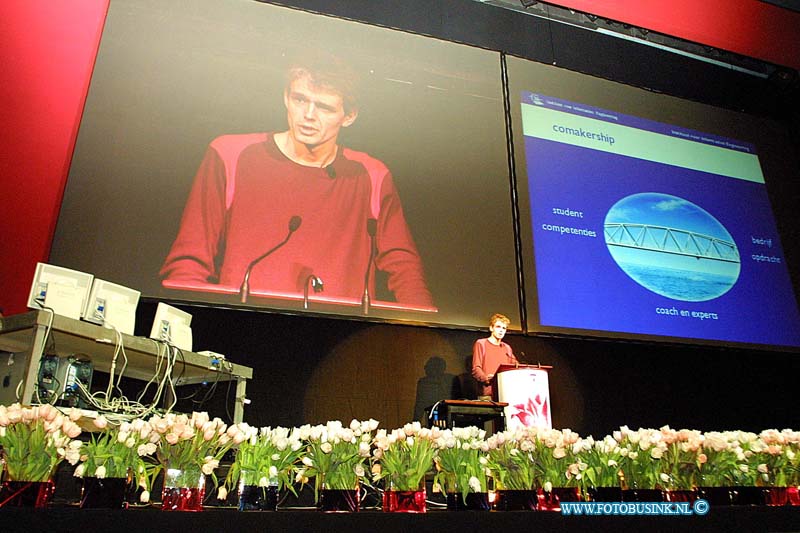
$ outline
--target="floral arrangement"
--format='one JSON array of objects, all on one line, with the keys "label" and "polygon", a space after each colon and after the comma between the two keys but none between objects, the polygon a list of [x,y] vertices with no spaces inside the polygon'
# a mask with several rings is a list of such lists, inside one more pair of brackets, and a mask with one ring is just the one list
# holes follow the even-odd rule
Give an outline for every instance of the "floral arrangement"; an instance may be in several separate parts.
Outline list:
[{"label": "floral arrangement", "polygon": [[663,440],[661,432],[655,429],[643,428],[634,431],[623,425],[618,433],[623,455],[621,467],[624,475],[622,484],[623,488],[636,489],[655,489],[663,487],[665,483],[669,481],[667,474],[663,473],[662,459],[667,450],[667,443]]},{"label": "floral arrangement", "polygon": [[800,432],[788,430],[780,431],[772,429],[762,431],[755,440],[749,441],[748,446],[750,454],[745,454],[748,458],[749,468],[757,472],[757,483],[766,486],[788,486],[797,481],[797,475],[798,459],[796,451],[800,442]]},{"label": "floral arrangement", "polygon": [[72,465],[76,465],[80,458],[81,441],[73,440],[82,432],[77,422],[81,417],[80,411],[71,408],[67,416],[49,404],[26,408],[16,403],[7,407],[0,404],[0,456],[10,480],[42,482],[50,480],[59,464],[65,459]]},{"label": "floral arrangement", "polygon": [[157,457],[162,468],[166,469],[173,487],[195,487],[202,475],[210,475],[217,482],[215,471],[222,456],[233,446],[242,443],[246,436],[237,425],[228,426],[219,418],[210,419],[206,412],[193,412],[190,417],[185,414],[168,413],[163,416],[155,415],[148,420],[154,435],[151,440],[157,447]]},{"label": "floral arrangement", "polygon": [[62,460],[77,465],[75,475],[102,478],[135,476],[143,491],[141,500],[149,501],[148,488],[161,469],[182,470],[185,477],[169,487],[196,486],[203,475],[213,475],[223,454],[238,445],[236,460],[228,473],[226,487],[241,483],[292,488],[291,480],[307,484],[313,477],[316,498],[322,488],[353,490],[365,476],[365,465],[371,457],[373,480],[386,480],[396,491],[416,491],[433,464],[436,469],[435,484],[449,492],[485,492],[489,475],[499,490],[531,490],[581,486],[689,490],[696,487],[747,486],[794,487],[800,485],[800,431],[767,429],[758,434],[741,431],[709,432],[669,428],[632,430],[625,426],[601,439],[583,438],[569,430],[522,428],[498,433],[488,438],[480,428],[428,429],[415,422],[389,432],[377,431],[378,421],[352,421],[348,427],[337,421],[294,428],[255,428],[243,423],[229,426],[205,413],[155,415],[147,421],[139,419],[112,426],[102,414],[93,421],[99,431],[83,442],[79,441],[81,412],[73,408],[65,413],[48,404],[29,408],[16,404],[0,407],[0,458],[9,481],[49,481]]},{"label": "floral arrangement", "polygon": [[373,440],[374,447],[372,465],[373,481],[384,479],[387,483],[386,490],[409,491],[417,491],[424,479],[425,474],[432,468],[435,451],[434,440],[440,438],[441,430],[437,428],[430,429],[421,427],[420,422],[414,422],[388,432],[380,429]]},{"label": "floral arrangement", "polygon": [[81,462],[75,470],[74,477],[127,478],[134,475],[138,484],[143,490],[140,499],[144,502],[149,502],[150,474],[153,468],[153,456],[158,448],[154,442],[160,438],[153,430],[149,422],[139,419],[123,422],[118,425],[110,425],[105,416],[100,415],[92,422],[99,431],[91,434],[89,441],[83,443],[80,450]]},{"label": "floral arrangement", "polygon": [[608,435],[600,440],[595,440],[590,436],[583,440],[581,458],[588,466],[584,473],[585,485],[591,487],[620,487],[621,464],[623,457],[623,449],[614,435]]},{"label": "floral arrangement", "polygon": [[487,454],[489,450],[489,445],[485,439],[485,431],[474,426],[442,431],[440,436],[435,440],[437,451],[434,460],[437,472],[433,481],[447,493],[461,493],[462,500],[466,500],[467,493],[480,493],[487,492],[488,462]]},{"label": "floral arrangement", "polygon": [[701,447],[699,451],[697,463],[698,467],[696,482],[698,486],[714,487],[744,485],[755,485],[756,477],[748,462],[748,457],[753,454],[749,449],[749,443],[757,439],[757,434],[735,431],[725,432],[706,432],[701,437]]},{"label": "floral arrangement", "polygon": [[560,430],[537,428],[520,428],[516,430],[498,433],[487,440],[488,448],[488,467],[499,488],[503,490],[532,490],[541,488],[548,492],[554,487],[576,487],[583,484],[589,465],[586,461],[593,441],[583,439],[576,433],[568,429]]},{"label": "floral arrangement", "polygon": [[509,430],[492,435],[487,440],[488,453],[487,458],[487,466],[493,477],[497,488],[504,490],[533,490],[537,488],[538,478],[538,469],[532,454],[534,447],[535,432],[522,428],[513,431]]},{"label": "floral arrangement", "polygon": [[280,489],[287,487],[294,493],[292,483],[293,471],[304,451],[299,428],[290,429],[282,427],[266,427],[258,428],[242,423],[239,428],[245,439],[238,446],[235,460],[228,472],[225,485],[220,488],[219,499],[225,500],[229,488],[239,484],[246,486],[256,486],[264,488],[274,486]]},{"label": "floral arrangement", "polygon": [[376,420],[360,421],[354,419],[347,428],[339,421],[330,421],[323,425],[304,425],[299,428],[299,436],[305,443],[305,448],[295,480],[305,484],[314,477],[315,496],[318,500],[320,488],[343,490],[354,489],[365,476],[365,463],[370,456],[370,446],[372,439],[372,432],[379,426]]},{"label": "floral arrangement", "polygon": [[660,477],[662,487],[669,490],[692,490],[696,485],[696,477],[699,466],[699,457],[702,441],[702,435],[699,431],[686,429],[674,430],[667,426],[663,426],[660,430],[662,442],[667,446],[660,460],[662,470]]},{"label": "floral arrangement", "polygon": [[589,465],[580,458],[587,441],[581,439],[579,435],[569,429],[558,430],[554,429],[539,429],[535,431],[534,447],[532,454],[539,470],[539,484],[546,492],[550,492],[553,487],[575,487],[580,485],[583,479],[583,474]]},{"label": "floral arrangement", "polygon": [[781,431],[786,437],[786,447],[784,452],[787,458],[786,477],[787,486],[791,486],[800,487],[800,431],[795,431],[788,429]]}]

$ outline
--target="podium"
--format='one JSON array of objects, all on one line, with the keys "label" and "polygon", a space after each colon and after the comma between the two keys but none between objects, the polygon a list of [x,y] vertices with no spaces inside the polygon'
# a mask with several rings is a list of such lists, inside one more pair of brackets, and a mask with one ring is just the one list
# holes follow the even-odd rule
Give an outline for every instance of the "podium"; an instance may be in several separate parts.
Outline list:
[{"label": "podium", "polygon": [[537,365],[501,365],[495,374],[497,397],[499,402],[507,404],[504,411],[505,417],[505,426],[507,430],[512,430],[522,427],[538,427],[552,429],[551,405],[550,401],[548,371],[553,367]]}]

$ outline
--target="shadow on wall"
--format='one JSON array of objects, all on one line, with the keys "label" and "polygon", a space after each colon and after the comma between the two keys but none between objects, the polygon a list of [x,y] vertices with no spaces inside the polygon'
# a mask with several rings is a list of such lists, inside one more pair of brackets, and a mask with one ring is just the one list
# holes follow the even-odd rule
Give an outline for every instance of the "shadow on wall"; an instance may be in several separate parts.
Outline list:
[{"label": "shadow on wall", "polygon": [[425,423],[426,414],[424,410],[442,399],[454,399],[462,397],[459,376],[446,372],[447,364],[445,360],[438,356],[431,356],[425,364],[425,375],[417,381],[416,396],[413,415],[413,420]]},{"label": "shadow on wall", "polygon": [[[304,421],[314,424],[336,419],[347,422],[353,418],[361,420],[372,418],[378,420],[383,428],[391,429],[409,422],[417,413],[417,404],[443,392],[457,388],[458,376],[446,372],[448,368],[462,368],[463,358],[455,347],[439,332],[428,329],[380,327],[376,325],[358,331],[344,339],[319,362],[307,384],[304,400]],[[421,410],[437,401],[450,396],[446,395],[421,406]],[[424,388],[423,399],[420,399],[420,382]]]},{"label": "shadow on wall", "polygon": [[[393,429],[413,420],[423,420],[425,408],[443,399],[476,399],[476,384],[471,375],[471,355],[464,356],[464,347],[475,337],[473,332],[453,335],[431,329],[377,325],[372,325],[349,334],[329,350],[315,366],[303,393],[303,422],[315,424],[337,419],[346,423],[353,418],[361,420],[372,418],[378,420],[383,428]],[[584,424],[584,399],[578,381],[571,368],[570,360],[580,353],[563,353],[547,340],[516,336],[508,339],[517,353],[533,354],[524,362],[554,366],[549,376],[554,427],[581,428]]]}]

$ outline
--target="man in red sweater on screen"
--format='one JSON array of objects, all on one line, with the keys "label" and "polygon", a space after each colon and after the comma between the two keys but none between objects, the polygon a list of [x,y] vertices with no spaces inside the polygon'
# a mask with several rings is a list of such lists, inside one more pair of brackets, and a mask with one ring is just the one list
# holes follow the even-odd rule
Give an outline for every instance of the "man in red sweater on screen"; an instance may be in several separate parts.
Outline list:
[{"label": "man in red sweater on screen", "polygon": [[472,374],[481,387],[481,394],[478,399],[492,400],[493,391],[492,380],[499,366],[505,364],[518,364],[518,361],[511,347],[503,339],[511,320],[502,314],[494,314],[490,319],[490,336],[476,341],[473,346]]},{"label": "man in red sweater on screen", "polygon": [[[419,255],[407,225],[391,173],[380,160],[337,144],[340,130],[353,124],[358,116],[354,76],[348,66],[331,56],[312,60],[290,68],[283,100],[287,111],[288,130],[280,132],[220,136],[211,142],[195,178],[176,239],[160,271],[163,280],[211,283],[231,287],[241,286],[250,265],[249,289],[300,294],[312,275],[322,279],[326,296],[362,299],[368,270],[369,295],[374,295],[374,269],[370,263],[374,244],[374,267],[388,274],[388,288],[399,303],[420,306],[433,306]],[[287,242],[255,265],[250,263],[286,238]]]}]

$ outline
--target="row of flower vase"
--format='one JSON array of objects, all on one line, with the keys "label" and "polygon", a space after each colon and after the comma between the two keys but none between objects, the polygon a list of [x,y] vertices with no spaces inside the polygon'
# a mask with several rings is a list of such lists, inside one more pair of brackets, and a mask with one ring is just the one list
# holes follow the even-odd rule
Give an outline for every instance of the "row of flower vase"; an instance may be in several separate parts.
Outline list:
[{"label": "row of flower vase", "polygon": [[[739,505],[800,506],[800,495],[797,487],[702,487],[695,490],[624,490],[614,487],[588,489],[584,495],[578,487],[554,488],[548,492],[541,490],[499,490],[493,493],[469,493],[465,495],[450,493],[446,495],[446,508],[450,511],[560,511],[560,502],[598,501],[649,502],[655,501],[692,503],[699,498],[704,499],[712,505],[721,506]],[[413,491],[383,491],[382,508],[384,512],[427,513],[426,489]],[[318,507],[323,512],[357,512],[359,508],[359,490],[322,490]]]},{"label": "row of flower vase", "polygon": [[[167,469],[161,496],[161,509],[167,511],[202,511],[205,494],[205,477],[199,470],[190,472],[174,469]],[[97,508],[106,509],[128,509],[128,497],[135,492],[136,488],[128,478],[109,478],[83,477],[79,506],[83,509]],[[53,481],[26,481],[4,480],[0,485],[0,507],[25,507],[44,508],[49,505],[57,487]]]},{"label": "row of flower vase", "polygon": [[[641,502],[645,501],[688,502],[703,499],[713,506],[747,505],[800,506],[798,487],[741,487],[700,487],[694,490],[676,490],[636,489],[624,490],[614,487],[589,488],[584,494],[577,488],[554,488],[548,492],[541,490],[499,490],[493,493],[446,494],[446,508],[450,511],[560,511],[560,502],[594,501],[605,502]],[[107,479],[84,478],[80,503],[80,508],[126,509],[130,485],[126,479],[111,478]],[[168,483],[162,491],[162,511],[202,511],[205,494],[204,476],[198,476],[197,483],[188,483],[176,473],[168,473],[167,481],[175,481],[172,486]],[[0,486],[0,507],[13,506],[44,508],[49,504],[55,490],[53,481],[41,482],[7,481]],[[382,499],[383,512],[427,513],[427,491],[423,488],[415,491],[385,490]],[[277,485],[264,487],[245,485],[240,487],[238,510],[243,511],[274,511],[278,509],[279,493]],[[360,490],[324,489],[320,491],[317,507],[322,512],[358,512],[360,507]]]}]

